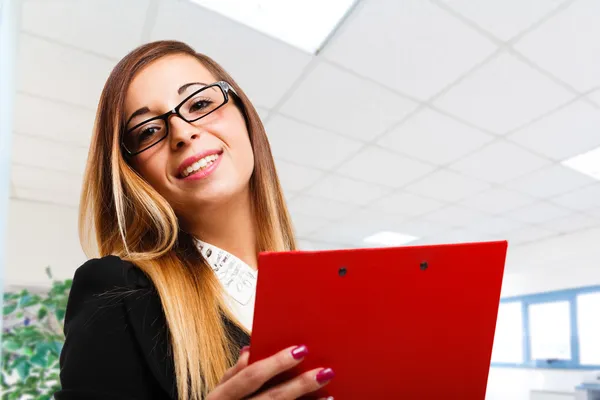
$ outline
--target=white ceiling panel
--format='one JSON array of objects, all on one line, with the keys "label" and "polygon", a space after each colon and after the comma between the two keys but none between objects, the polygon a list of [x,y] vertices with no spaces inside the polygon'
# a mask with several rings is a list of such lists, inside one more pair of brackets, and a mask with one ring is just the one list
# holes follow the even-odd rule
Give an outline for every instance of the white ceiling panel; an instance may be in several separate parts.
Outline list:
[{"label": "white ceiling panel", "polygon": [[227,70],[257,105],[272,108],[300,75],[312,57],[308,54],[241,24],[187,1],[178,1],[160,0],[156,22],[151,35],[151,40],[168,39],[181,40],[194,47],[196,51],[206,54],[215,60]]},{"label": "white ceiling panel", "polygon": [[323,53],[326,58],[345,66],[360,74],[405,93],[421,99],[427,99],[440,91],[494,51],[495,47],[490,41],[429,1],[415,0],[403,1],[371,1],[361,4],[325,49]]},{"label": "white ceiling panel", "polygon": [[507,213],[505,217],[526,223],[535,224],[539,224],[565,217],[573,213],[573,211],[545,202],[538,202],[521,208],[520,208]]},{"label": "white ceiling panel", "polygon": [[255,106],[255,108],[260,117],[261,121],[265,122],[269,114],[269,110],[263,107],[257,106]]},{"label": "white ceiling panel", "polygon": [[331,250],[344,249],[352,246],[340,244],[322,242],[318,241],[301,239],[298,242],[298,249],[305,251],[312,251]]},{"label": "white ceiling panel", "polygon": [[84,147],[89,146],[95,119],[95,113],[89,109],[33,96],[17,93],[15,97],[14,124],[14,130],[19,133],[47,138],[58,141],[65,142]]},{"label": "white ceiling panel", "polygon": [[574,95],[516,58],[506,53],[503,53],[470,75],[438,99],[434,104],[447,111],[479,126],[499,134],[503,134],[522,125],[572,99]]},{"label": "white ceiling panel", "polygon": [[556,233],[552,231],[532,226],[531,226],[511,232],[505,235],[509,242],[509,246],[514,245],[522,244],[542,240],[556,235]]},{"label": "white ceiling panel", "polygon": [[317,168],[330,169],[336,166],[357,152],[359,148],[363,146],[361,142],[333,133],[306,125],[279,115],[273,115],[268,121],[266,128],[274,156],[279,159]]},{"label": "white ceiling panel", "polygon": [[373,210],[362,210],[341,221],[331,223],[324,228],[317,231],[310,237],[314,240],[335,243],[343,243],[361,247],[367,247],[372,246],[362,241],[369,236],[384,231],[389,231],[401,233],[398,229],[404,221],[404,217],[380,213]]},{"label": "white ceiling panel", "polygon": [[292,200],[289,204],[289,209],[292,214],[298,214],[316,217],[326,220],[337,220],[346,217],[358,208],[358,206],[333,200],[304,195],[299,195]]},{"label": "white ceiling panel", "polygon": [[378,144],[395,151],[437,165],[443,165],[453,161],[479,148],[492,140],[492,136],[458,122],[451,118],[430,109],[424,109],[413,116],[397,128],[379,140]]},{"label": "white ceiling panel", "polygon": [[489,182],[498,183],[505,182],[541,168],[549,164],[549,161],[525,150],[513,144],[505,142],[496,142],[478,151],[451,165],[450,168],[463,173]]},{"label": "white ceiling panel", "polygon": [[451,202],[460,200],[468,196],[481,192],[489,187],[487,183],[449,171],[443,170],[432,173],[423,179],[409,186],[405,189],[410,192],[432,198],[437,200]]},{"label": "white ceiling panel", "polygon": [[493,0],[481,0],[477,1],[469,0],[441,0],[456,11],[477,24],[482,28],[489,32],[502,41],[507,41],[531,26],[566,0],[505,0],[501,1]]},{"label": "white ceiling panel", "polygon": [[500,238],[505,238],[507,233],[525,227],[522,223],[505,218],[492,216],[493,217],[484,217],[471,224],[465,226],[466,229],[490,235],[500,235]]},{"label": "white ceiling panel", "polygon": [[593,92],[588,96],[599,106],[600,106],[600,90],[597,90]]},{"label": "white ceiling panel", "polygon": [[322,218],[312,216],[308,216],[297,213],[292,214],[292,219],[295,232],[297,236],[301,237],[309,235],[316,230],[321,228],[328,224],[328,221]]},{"label": "white ceiling panel", "polygon": [[477,232],[464,229],[454,229],[452,230],[446,231],[428,238],[426,238],[421,242],[424,244],[435,244],[458,243],[466,243],[486,241],[491,239],[491,237],[480,232]]},{"label": "white ceiling panel", "polygon": [[38,202],[44,202],[71,207],[78,207],[79,201],[79,196],[73,196],[68,193],[69,192],[59,191],[41,190],[35,189],[15,187],[12,195],[10,196],[13,198]]},{"label": "white ceiling panel", "polygon": [[595,184],[597,185],[588,186],[552,199],[553,202],[559,205],[573,210],[584,211],[595,209],[600,205],[600,184]]},{"label": "white ceiling panel", "polygon": [[542,228],[561,233],[568,233],[590,228],[600,226],[600,219],[591,217],[592,216],[581,214],[575,214],[551,221],[538,225]]},{"label": "white ceiling panel", "polygon": [[62,193],[78,202],[80,191],[83,175],[64,172],[53,171],[48,169],[26,166],[18,164],[13,164],[11,168],[11,181],[14,186],[20,189],[30,189],[34,191],[47,191],[53,194]]},{"label": "white ceiling panel", "polygon": [[290,115],[335,132],[364,141],[369,141],[375,138],[416,108],[417,104],[388,90],[377,84],[365,80],[322,61],[305,79],[288,100],[283,105],[280,111],[284,114]]},{"label": "white ceiling panel", "polygon": [[529,174],[510,182],[506,183],[505,187],[541,198],[548,198],[591,184],[594,180],[569,168],[559,165],[552,165]]},{"label": "white ceiling panel", "polygon": [[35,138],[23,135],[15,134],[13,137],[13,144],[12,161],[19,164],[33,167],[46,168],[52,170],[63,171],[74,174],[82,174],[84,170],[88,152],[86,148],[75,147],[71,145],[61,144],[43,139]]},{"label": "white ceiling panel", "polygon": [[91,109],[95,110],[103,87],[115,63],[106,59],[36,38],[26,34],[21,34],[19,38],[18,57],[18,90],[48,98],[61,100],[73,104],[82,105]]},{"label": "white ceiling panel", "polygon": [[442,202],[409,193],[396,193],[381,199],[372,204],[372,207],[382,212],[393,214],[396,214],[412,216],[418,216],[441,208],[444,204]]},{"label": "white ceiling panel", "polygon": [[300,191],[315,183],[320,178],[323,176],[323,172],[310,167],[302,166],[280,160],[276,160],[276,167],[281,184],[285,190],[294,191]]},{"label": "white ceiling panel", "polygon": [[461,202],[464,206],[492,214],[500,214],[532,203],[536,200],[529,196],[501,188],[495,188],[466,199]]},{"label": "white ceiling panel", "polygon": [[459,227],[460,226],[466,226],[474,223],[484,218],[490,216],[482,212],[464,207],[455,205],[451,205],[428,214],[424,217],[428,220],[445,224],[451,226]]},{"label": "white ceiling panel", "polygon": [[600,25],[598,21],[600,13],[600,3],[596,0],[578,0],[566,9],[543,24],[516,44],[516,49],[545,69],[576,88],[580,91],[584,91],[600,85],[600,43],[597,39],[600,35]]},{"label": "white ceiling panel", "polygon": [[315,185],[308,189],[307,194],[332,200],[359,205],[366,205],[384,196],[390,192],[390,189],[378,185],[361,182],[340,176],[334,175],[329,175]]},{"label": "white ceiling panel", "polygon": [[584,101],[578,101],[510,135],[509,139],[536,152],[557,160],[563,160],[588,151],[600,146],[600,110]]},{"label": "white ceiling panel", "polygon": [[438,222],[434,222],[422,219],[416,219],[404,222],[399,224],[397,229],[402,233],[421,238],[434,236],[442,233],[443,232],[451,230],[451,226]]},{"label": "white ceiling panel", "polygon": [[352,178],[395,188],[401,187],[433,171],[434,167],[428,164],[401,156],[386,150],[373,146],[368,146],[359,153],[336,170],[337,173]]},{"label": "white ceiling panel", "polygon": [[146,19],[149,0],[91,0],[82,1],[61,0],[57,1],[23,1],[22,22],[21,28],[25,31],[33,33],[116,59],[123,56],[141,43],[142,30]]}]

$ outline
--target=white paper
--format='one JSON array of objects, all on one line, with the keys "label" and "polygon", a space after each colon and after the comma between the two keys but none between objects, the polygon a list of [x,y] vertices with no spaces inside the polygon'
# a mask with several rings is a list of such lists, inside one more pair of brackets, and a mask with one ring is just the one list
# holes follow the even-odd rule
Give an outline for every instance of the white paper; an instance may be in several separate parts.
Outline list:
[{"label": "white paper", "polygon": [[555,302],[534,304],[529,306],[529,325],[531,352],[531,358],[534,360],[571,360],[571,336],[570,313],[570,305],[568,301],[559,301]]}]

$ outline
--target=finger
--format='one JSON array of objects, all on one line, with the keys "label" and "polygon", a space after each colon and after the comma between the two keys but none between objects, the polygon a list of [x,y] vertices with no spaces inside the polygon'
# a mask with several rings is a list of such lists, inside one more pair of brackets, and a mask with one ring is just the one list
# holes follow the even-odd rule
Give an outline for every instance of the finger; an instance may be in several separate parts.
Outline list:
[{"label": "finger", "polygon": [[294,367],[300,363],[308,353],[306,346],[302,346],[290,347],[272,356],[257,362],[244,368],[238,373],[229,378],[229,380],[215,389],[225,398],[243,398],[255,392],[259,389],[269,380],[279,374]]},{"label": "finger", "polygon": [[291,380],[270,389],[262,393],[253,399],[259,400],[276,399],[295,399],[316,391],[329,383],[333,379],[335,374],[331,368],[321,368],[306,372]]},{"label": "finger", "polygon": [[248,365],[249,359],[249,346],[246,346],[240,350],[240,356],[238,360],[234,366],[228,369],[221,379],[219,384],[223,384],[233,376],[239,372]]}]

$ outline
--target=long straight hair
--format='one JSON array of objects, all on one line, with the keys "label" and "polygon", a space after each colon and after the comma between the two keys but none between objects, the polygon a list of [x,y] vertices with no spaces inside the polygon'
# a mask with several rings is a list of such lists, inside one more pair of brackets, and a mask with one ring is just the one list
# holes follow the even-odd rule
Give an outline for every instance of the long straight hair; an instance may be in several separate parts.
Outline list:
[{"label": "long straight hair", "polygon": [[140,70],[155,61],[168,55],[183,54],[196,58],[216,79],[228,82],[236,90],[235,103],[244,116],[255,160],[254,170],[249,183],[257,235],[257,251],[280,251],[296,249],[291,221],[287,210],[264,127],[255,109],[243,91],[223,68],[206,55],[199,54],[186,44],[174,41],[159,41],[140,46],[123,58],[112,71],[104,87],[99,101],[94,130],[88,156],[80,204],[79,231],[82,246],[89,257],[115,255],[132,262],[151,279],[160,297],[167,323],[174,362],[178,396],[182,399],[200,400],[216,386],[224,373],[235,361],[237,354],[233,340],[228,334],[223,322],[224,317],[232,320],[238,327],[245,330],[232,315],[225,303],[221,286],[214,273],[195,248],[192,236],[180,230],[177,216],[169,203],[130,166],[120,147],[120,139],[125,129],[124,116],[125,95],[132,80]]}]

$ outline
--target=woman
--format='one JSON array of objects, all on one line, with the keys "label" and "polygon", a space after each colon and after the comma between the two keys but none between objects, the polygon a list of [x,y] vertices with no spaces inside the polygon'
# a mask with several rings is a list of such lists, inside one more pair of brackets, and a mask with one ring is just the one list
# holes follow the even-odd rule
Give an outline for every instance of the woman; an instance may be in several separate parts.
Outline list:
[{"label": "woman", "polygon": [[91,242],[103,258],[92,259],[76,270],[65,321],[66,340],[61,357],[61,391],[56,394],[57,400],[86,399],[294,399],[319,389],[333,378],[333,370],[325,368],[309,371],[272,389],[260,390],[272,377],[299,364],[309,354],[306,346],[298,345],[248,366],[248,347],[256,281],[257,253],[261,251],[282,251],[295,249],[293,233],[264,128],[254,107],[233,79],[214,61],[180,42],[162,41],[140,46],[120,61],[108,78],[100,99],[81,197],[80,235],[87,254]]}]

